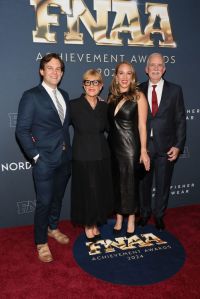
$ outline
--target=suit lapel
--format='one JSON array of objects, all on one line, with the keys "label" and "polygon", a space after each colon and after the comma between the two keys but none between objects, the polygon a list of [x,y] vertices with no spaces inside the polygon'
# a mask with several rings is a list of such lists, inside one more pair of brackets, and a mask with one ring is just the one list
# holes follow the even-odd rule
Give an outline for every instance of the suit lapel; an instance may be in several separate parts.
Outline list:
[{"label": "suit lapel", "polygon": [[56,108],[51,98],[48,93],[42,85],[39,85],[39,88],[42,94],[43,101],[44,99],[53,109],[56,113],[56,114],[58,117],[60,119]]},{"label": "suit lapel", "polygon": [[168,90],[168,85],[166,81],[164,79],[163,89],[161,97],[161,99],[157,114],[158,115],[161,113],[166,104],[166,102],[168,98],[169,93]]},{"label": "suit lapel", "polygon": [[69,115],[69,108],[68,101],[66,99],[65,95],[61,89],[58,90],[61,92],[61,93],[65,102],[66,106],[66,112],[64,122],[63,124],[62,123],[59,116],[58,112],[51,98],[48,93],[42,85],[39,85],[39,88],[42,94],[42,98],[46,101],[47,101],[50,106],[52,107],[56,114],[56,117],[61,125],[63,126],[63,125],[65,122]]},{"label": "suit lapel", "polygon": [[144,84],[143,89],[142,90],[146,98],[148,106],[148,114],[151,115],[152,115],[149,103],[148,98],[148,89],[149,81],[146,81]]}]

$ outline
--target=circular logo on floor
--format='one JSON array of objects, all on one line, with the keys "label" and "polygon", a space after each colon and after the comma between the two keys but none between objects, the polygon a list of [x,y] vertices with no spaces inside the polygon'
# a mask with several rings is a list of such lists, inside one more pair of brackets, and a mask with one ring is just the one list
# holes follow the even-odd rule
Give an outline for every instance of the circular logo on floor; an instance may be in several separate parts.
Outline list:
[{"label": "circular logo on floor", "polygon": [[152,225],[148,225],[144,227],[137,227],[134,235],[128,238],[126,236],[125,226],[119,236],[114,236],[113,233],[114,220],[109,220],[108,224],[104,225],[101,229],[101,238],[94,243],[87,241],[84,234],[80,235],[75,242],[73,250],[75,259],[81,268],[95,277],[115,284],[136,285],[146,285],[159,282],[171,277],[173,275],[178,272],[183,265],[185,260],[185,254],[184,249],[180,242],[172,235],[166,231],[160,232]]}]

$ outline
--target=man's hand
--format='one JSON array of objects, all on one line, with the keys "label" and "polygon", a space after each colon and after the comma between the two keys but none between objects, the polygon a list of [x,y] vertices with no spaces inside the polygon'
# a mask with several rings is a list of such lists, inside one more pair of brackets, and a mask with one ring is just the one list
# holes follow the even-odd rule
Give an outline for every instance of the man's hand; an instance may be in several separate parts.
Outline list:
[{"label": "man's hand", "polygon": [[173,161],[176,160],[180,152],[179,148],[173,147],[171,147],[169,151],[168,150],[167,154],[169,158],[168,159],[169,161]]}]

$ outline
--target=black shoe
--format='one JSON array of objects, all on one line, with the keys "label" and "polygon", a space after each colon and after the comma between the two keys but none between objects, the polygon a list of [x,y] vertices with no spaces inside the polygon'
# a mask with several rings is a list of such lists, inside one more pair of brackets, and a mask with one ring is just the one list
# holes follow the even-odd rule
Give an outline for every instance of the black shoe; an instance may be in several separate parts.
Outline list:
[{"label": "black shoe", "polygon": [[162,218],[156,218],[155,221],[155,226],[159,231],[163,231],[165,228],[165,224]]},{"label": "black shoe", "polygon": [[145,218],[140,218],[138,222],[137,223],[138,227],[139,226],[145,227],[143,226],[147,225],[149,218],[147,217]]},{"label": "black shoe", "polygon": [[94,239],[95,237],[97,241],[98,240],[102,238],[102,237],[100,233],[97,235],[95,235]]},{"label": "black shoe", "polygon": [[117,229],[113,228],[113,235],[115,236],[119,235],[122,231],[122,227],[121,229]]},{"label": "black shoe", "polygon": [[135,233],[135,229],[133,232],[126,232],[126,237],[128,238],[132,237]]},{"label": "black shoe", "polygon": [[95,243],[97,240],[96,236],[92,237],[91,238],[86,236],[87,241],[90,242]]}]

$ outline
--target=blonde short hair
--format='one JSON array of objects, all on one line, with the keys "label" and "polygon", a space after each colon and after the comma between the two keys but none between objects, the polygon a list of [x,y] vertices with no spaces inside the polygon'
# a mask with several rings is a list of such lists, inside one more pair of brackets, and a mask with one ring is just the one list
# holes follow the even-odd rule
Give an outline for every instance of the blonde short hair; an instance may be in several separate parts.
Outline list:
[{"label": "blonde short hair", "polygon": [[103,79],[101,74],[98,70],[94,69],[90,69],[86,71],[83,75],[83,81],[87,80],[89,76],[93,76],[96,77],[97,80],[101,83],[103,83]]}]

